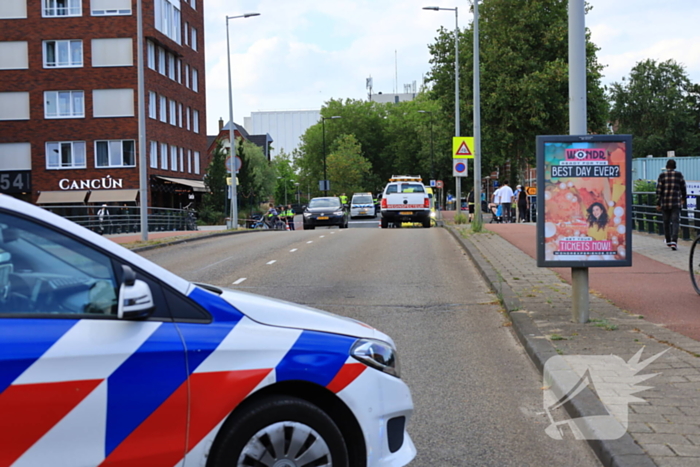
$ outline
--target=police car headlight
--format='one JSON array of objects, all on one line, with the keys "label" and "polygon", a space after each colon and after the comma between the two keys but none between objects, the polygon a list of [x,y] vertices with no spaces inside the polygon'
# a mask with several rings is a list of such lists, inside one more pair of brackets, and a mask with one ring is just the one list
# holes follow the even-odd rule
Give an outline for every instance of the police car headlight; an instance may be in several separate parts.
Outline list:
[{"label": "police car headlight", "polygon": [[390,344],[381,341],[366,339],[359,339],[353,346],[350,353],[354,358],[367,365],[373,368],[399,378],[400,376],[398,357],[395,350]]},{"label": "police car headlight", "polygon": [[430,217],[434,218],[436,217],[436,213],[433,211],[430,212]]}]

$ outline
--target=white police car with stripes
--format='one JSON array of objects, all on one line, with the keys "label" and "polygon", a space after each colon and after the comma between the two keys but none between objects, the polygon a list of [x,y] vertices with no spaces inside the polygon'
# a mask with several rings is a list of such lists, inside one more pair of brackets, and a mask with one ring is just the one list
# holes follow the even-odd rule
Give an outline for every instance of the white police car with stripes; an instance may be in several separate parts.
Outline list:
[{"label": "white police car with stripes", "polygon": [[102,237],[33,205],[0,194],[0,438],[0,466],[266,466],[270,467],[329,466],[404,466],[414,458],[415,448],[405,429],[413,410],[410,391],[400,378],[395,346],[388,336],[361,323],[324,312],[250,294],[191,283]]}]

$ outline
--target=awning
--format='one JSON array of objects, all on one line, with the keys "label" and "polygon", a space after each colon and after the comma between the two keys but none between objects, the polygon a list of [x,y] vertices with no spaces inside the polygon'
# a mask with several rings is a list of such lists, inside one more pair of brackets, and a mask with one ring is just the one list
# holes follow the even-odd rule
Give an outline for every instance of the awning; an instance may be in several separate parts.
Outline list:
[{"label": "awning", "polygon": [[139,189],[118,189],[116,190],[93,190],[90,195],[88,202],[91,203],[126,202],[135,202],[139,192]]},{"label": "awning", "polygon": [[164,176],[157,176],[159,179],[173,183],[179,184],[187,186],[192,187],[194,192],[208,192],[208,191],[203,181],[199,180],[186,179],[166,177]]},{"label": "awning", "polygon": [[79,191],[42,191],[39,196],[36,204],[61,204],[84,203],[88,192],[87,190],[83,190]]}]

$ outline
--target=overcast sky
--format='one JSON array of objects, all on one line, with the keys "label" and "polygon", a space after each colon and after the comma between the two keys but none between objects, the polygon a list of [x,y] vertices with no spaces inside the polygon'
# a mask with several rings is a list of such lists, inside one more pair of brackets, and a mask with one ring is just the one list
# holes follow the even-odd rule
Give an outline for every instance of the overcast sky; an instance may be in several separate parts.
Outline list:
[{"label": "overcast sky", "polygon": [[[261,13],[258,17],[231,19],[229,25],[234,109],[234,120],[240,123],[254,111],[319,109],[328,99],[367,99],[366,79],[373,77],[373,93],[403,92],[404,85],[416,82],[418,88],[430,67],[427,44],[433,43],[440,25],[452,30],[455,26],[455,11],[422,11],[424,5],[459,9],[459,24],[462,29],[473,20],[467,0],[201,0],[205,9],[205,44],[207,96],[207,134],[216,134],[219,117],[228,120],[228,83],[226,49],[226,17],[251,12]],[[673,59],[684,65],[691,80],[700,83],[700,0],[588,0],[593,9],[586,17],[586,26],[591,29],[593,42],[599,45],[598,60],[605,65],[604,84],[620,81],[638,61],[650,58],[660,61]]]}]

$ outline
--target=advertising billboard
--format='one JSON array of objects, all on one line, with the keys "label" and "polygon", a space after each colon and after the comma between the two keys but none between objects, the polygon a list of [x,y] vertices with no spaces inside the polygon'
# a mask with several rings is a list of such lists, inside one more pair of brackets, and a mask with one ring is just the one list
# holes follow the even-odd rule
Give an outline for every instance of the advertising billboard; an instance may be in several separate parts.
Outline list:
[{"label": "advertising billboard", "polygon": [[598,267],[631,266],[632,254],[631,171],[632,135],[583,135],[579,136],[537,136],[537,174],[538,186],[537,209],[537,259],[539,267]]}]

